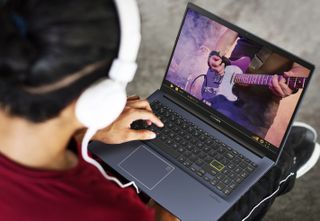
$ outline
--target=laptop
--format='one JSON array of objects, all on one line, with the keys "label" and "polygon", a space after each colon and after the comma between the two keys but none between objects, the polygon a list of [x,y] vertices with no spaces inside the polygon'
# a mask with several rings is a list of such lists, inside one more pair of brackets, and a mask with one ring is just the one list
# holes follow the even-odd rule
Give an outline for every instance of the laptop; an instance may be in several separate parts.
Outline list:
[{"label": "laptop", "polygon": [[[114,145],[109,145],[98,142],[91,142],[89,150],[127,180],[134,181],[142,191],[182,220],[218,220],[276,163],[281,154],[294,117],[304,95],[314,68],[312,64],[232,24],[189,2],[186,9],[170,60],[160,89],[156,90],[148,99],[155,114],[165,123],[162,129],[139,120],[130,126],[134,129],[148,129],[154,131],[157,135],[156,139],[147,141],[137,141]],[[283,98],[271,85],[275,74],[286,86],[283,90],[289,91],[290,95]],[[215,66],[210,63],[210,59],[220,62]],[[216,66],[224,67],[221,72]]]}]

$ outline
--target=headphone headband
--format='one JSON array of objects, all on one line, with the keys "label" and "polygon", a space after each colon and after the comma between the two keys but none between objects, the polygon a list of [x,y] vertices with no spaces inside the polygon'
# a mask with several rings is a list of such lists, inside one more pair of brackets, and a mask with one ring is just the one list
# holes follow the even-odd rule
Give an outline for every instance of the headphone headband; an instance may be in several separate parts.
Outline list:
[{"label": "headphone headband", "polygon": [[122,83],[126,84],[132,80],[136,71],[137,67],[136,60],[140,44],[141,39],[140,28],[140,17],[138,8],[137,4],[135,0],[115,0],[115,3],[118,13],[120,25],[120,32],[121,32],[119,53],[118,58],[114,60],[109,71],[109,77],[114,80]]},{"label": "headphone headband", "polygon": [[76,109],[76,115],[80,122],[84,124],[88,129],[82,141],[82,155],[84,160],[97,168],[106,179],[114,181],[122,188],[133,185],[139,194],[139,189],[133,181],[123,185],[117,178],[109,176],[104,170],[98,162],[88,156],[88,143],[91,137],[95,134],[97,130],[107,126],[111,123],[118,117],[125,106],[126,100],[125,85],[133,79],[137,66],[135,61],[137,56],[141,37],[140,34],[140,19],[137,5],[135,0],[115,0],[120,23],[121,37],[118,58],[114,60],[109,71],[109,77],[112,79],[106,79],[87,89],[80,97],[77,102]]}]

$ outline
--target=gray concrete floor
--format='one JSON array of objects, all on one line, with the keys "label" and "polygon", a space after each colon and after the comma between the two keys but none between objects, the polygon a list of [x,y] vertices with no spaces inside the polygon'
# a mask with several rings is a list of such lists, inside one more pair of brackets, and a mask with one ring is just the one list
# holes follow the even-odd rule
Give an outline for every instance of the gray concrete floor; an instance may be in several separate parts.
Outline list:
[{"label": "gray concrete floor", "polygon": [[[320,4],[319,0],[248,0],[199,0],[191,1],[257,35],[310,61],[319,67],[320,55],[319,51],[320,47]],[[143,96],[147,96],[160,86],[182,18],[187,2],[186,0],[138,0],[142,21],[142,43],[138,59],[139,69],[136,77],[128,88],[128,93]],[[268,221],[275,220],[298,220],[311,221],[320,219],[320,192],[318,188],[320,183],[319,162],[310,172],[296,182],[294,189],[288,194],[278,198],[264,220]],[[320,100],[319,95],[320,77],[316,70],[310,87],[306,94],[303,104],[296,119],[310,124],[320,131]]]}]

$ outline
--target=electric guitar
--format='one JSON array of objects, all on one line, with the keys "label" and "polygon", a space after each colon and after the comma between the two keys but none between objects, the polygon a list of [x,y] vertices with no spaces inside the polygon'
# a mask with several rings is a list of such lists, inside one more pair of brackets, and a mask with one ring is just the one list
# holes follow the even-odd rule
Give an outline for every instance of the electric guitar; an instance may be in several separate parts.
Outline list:
[{"label": "electric guitar", "polygon": [[[261,86],[267,86],[271,84],[272,79],[273,75],[261,74],[244,74],[238,66],[234,65],[230,65],[225,68],[225,72],[223,76],[219,75],[214,71],[209,68],[202,85],[201,92],[203,99],[208,101],[214,97],[218,95],[222,95],[226,97],[230,101],[236,101],[237,97],[232,91],[234,84],[256,85]],[[306,77],[285,77],[286,83],[290,89],[294,90],[299,89],[304,87],[306,81]]]}]

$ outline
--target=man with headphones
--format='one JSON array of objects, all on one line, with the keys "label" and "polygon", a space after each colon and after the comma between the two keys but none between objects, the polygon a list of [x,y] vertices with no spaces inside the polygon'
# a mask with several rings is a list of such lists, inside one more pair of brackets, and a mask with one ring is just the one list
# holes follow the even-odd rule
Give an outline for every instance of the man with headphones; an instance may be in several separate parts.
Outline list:
[{"label": "man with headphones", "polygon": [[[155,215],[160,220],[176,219],[158,205],[153,204],[153,210],[144,205],[132,188],[120,189],[118,185],[123,188],[132,185],[137,188],[134,183],[123,184],[117,179],[105,173],[99,164],[88,156],[87,147],[90,138],[110,143],[119,143],[134,140],[152,139],[156,136],[153,132],[130,130],[130,123],[141,118],[162,128],[162,123],[153,113],[147,101],[134,98],[127,99],[125,91],[126,84],[133,79],[137,66],[135,62],[140,42],[140,23],[137,5],[134,0],[118,0],[114,2],[105,0],[49,1],[31,0],[25,1],[1,1],[0,16],[0,141],[0,208],[1,220],[154,220]],[[87,127],[80,151],[73,137],[77,131]]]}]

